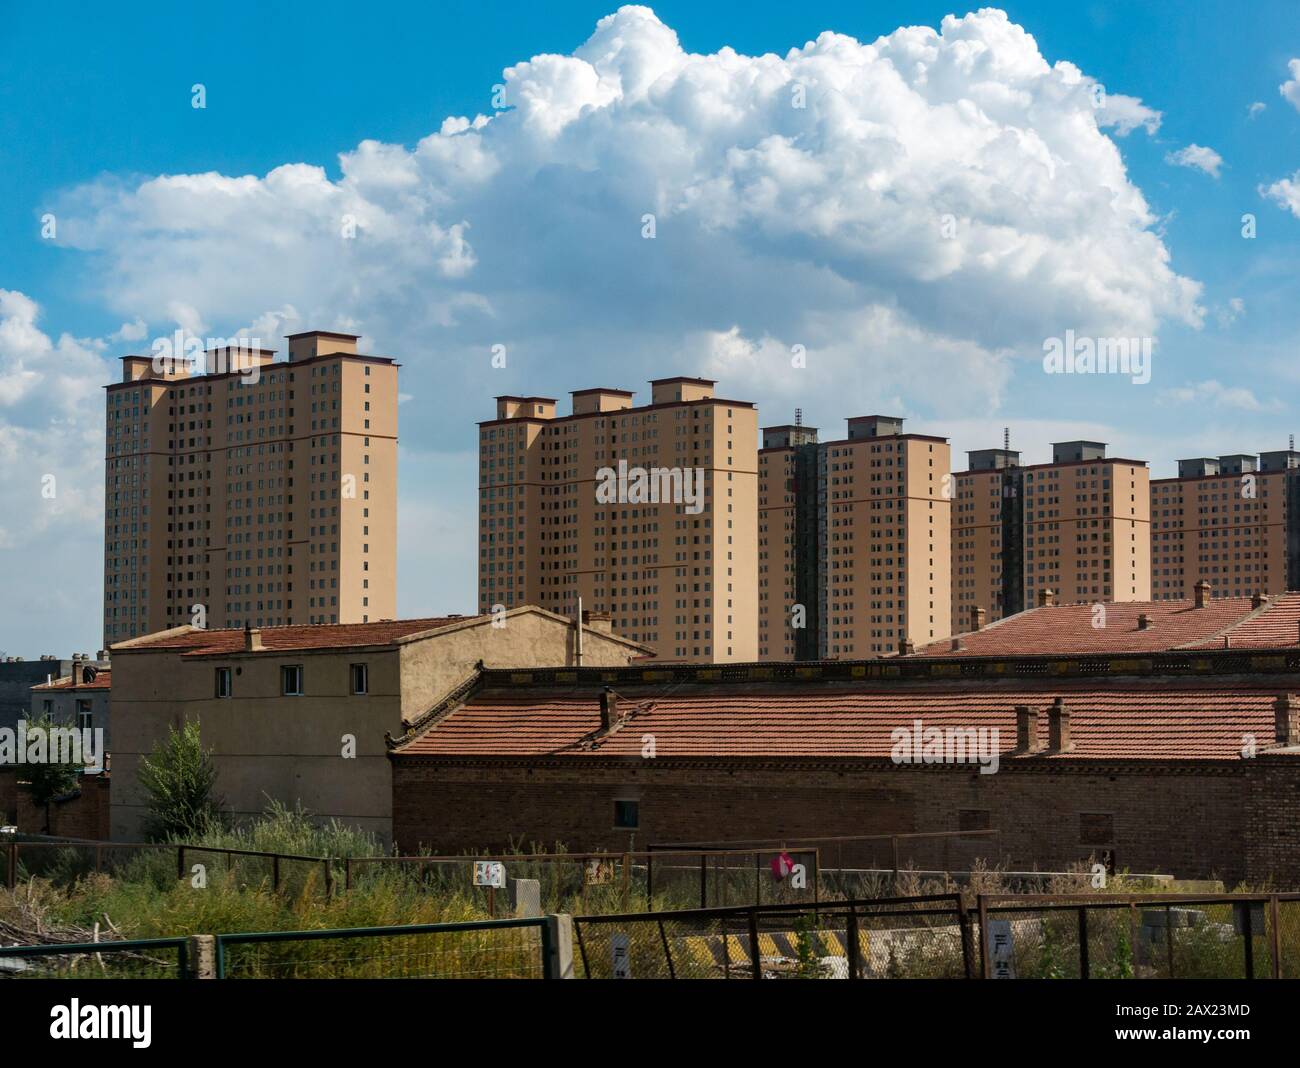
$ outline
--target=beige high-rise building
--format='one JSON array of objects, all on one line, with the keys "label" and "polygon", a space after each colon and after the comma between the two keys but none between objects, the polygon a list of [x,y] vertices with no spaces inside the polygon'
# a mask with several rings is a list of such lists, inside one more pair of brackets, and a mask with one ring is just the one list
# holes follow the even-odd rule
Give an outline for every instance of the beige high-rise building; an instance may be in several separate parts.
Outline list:
[{"label": "beige high-rise building", "polygon": [[480,423],[479,608],[484,612],[531,603],[572,618],[579,610],[608,615],[618,633],[653,647],[662,661],[753,661],[757,654],[757,413],[753,403],[715,398],[713,381],[685,376],[651,381],[651,404],[634,407],[632,391],[602,388],[574,391],[572,415],[558,416],[555,398],[497,396],[497,418]]},{"label": "beige high-rise building", "polygon": [[1074,441],[1053,444],[1053,463],[1020,467],[1019,452],[1007,448],[979,450],[968,454],[968,469],[953,475],[952,544],[952,616],[954,633],[962,633],[1034,606],[1044,591],[1053,591],[1056,603],[1132,601],[1151,599],[1150,483],[1146,462],[1106,457],[1104,442]]},{"label": "beige high-rise building", "polygon": [[219,627],[368,622],[396,616],[396,510],[397,364],[392,359],[358,354],[356,335],[316,331],[289,336],[288,361],[274,361],[275,351],[240,347],[209,351],[197,374],[187,360],[124,356],[122,381],[106,387],[104,636],[106,644],[185,624]]},{"label": "beige high-rise building", "polygon": [[1177,478],[1151,481],[1152,556],[1152,599],[1159,600],[1191,598],[1198,581],[1209,581],[1214,597],[1280,593],[1300,585],[1300,454],[1292,449],[1269,452],[1179,460]]},{"label": "beige high-rise building", "polygon": [[951,520],[948,493],[950,447],[946,438],[902,432],[903,419],[882,416],[848,418],[847,438],[819,444],[816,429],[796,424],[764,428],[764,447],[759,455],[759,659],[774,661],[878,657],[945,637],[950,633],[949,601]]}]

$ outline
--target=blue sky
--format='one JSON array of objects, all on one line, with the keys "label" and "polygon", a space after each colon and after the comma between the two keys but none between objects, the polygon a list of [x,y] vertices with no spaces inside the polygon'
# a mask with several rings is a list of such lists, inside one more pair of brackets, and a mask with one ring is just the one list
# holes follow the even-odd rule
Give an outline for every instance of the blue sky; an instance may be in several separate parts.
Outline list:
[{"label": "blue sky", "polygon": [[[1292,3],[1004,3],[1010,31],[992,17],[958,28],[994,59],[969,73],[955,50],[918,81],[905,40],[886,50],[891,75],[847,91],[837,109],[823,90],[858,69],[862,56],[828,44],[778,77],[809,79],[815,128],[792,126],[758,87],[772,65],[743,58],[802,49],[826,29],[866,43],[971,10],[933,3],[653,4],[658,24],[630,15],[592,38],[616,4],[224,4],[217,8],[140,2],[108,15],[95,5],[16,2],[5,5],[0,57],[0,290],[14,295],[0,313],[0,557],[14,581],[0,616],[0,649],[24,655],[96,648],[100,600],[98,396],[116,357],[182,325],[212,332],[354,325],[373,349],[404,361],[401,548],[403,615],[474,608],[474,420],[488,417],[495,392],[563,392],[596,384],[641,388],[654,373],[706,373],[764,406],[762,422],[786,422],[795,404],[828,431],[852,414],[887,409],[966,450],[997,442],[1004,424],[1032,462],[1058,437],[1099,436],[1168,476],[1178,456],[1283,447],[1295,424],[1300,287],[1300,188],[1300,95],[1282,95],[1300,51],[1300,7]],[[1040,339],[1068,329],[1153,335],[1157,348],[1151,384],[1042,375]],[[336,204],[367,212],[370,250],[325,256],[299,232],[324,225]],[[451,116],[494,116],[492,93],[506,69],[540,55],[572,56],[593,38],[581,62],[533,64],[510,81],[514,112],[416,148]],[[1106,87],[1109,115],[1077,137],[1078,104],[1060,100],[1069,77],[1024,71],[1041,57]],[[959,267],[942,247],[915,251],[928,211],[952,210],[973,227]],[[64,472],[68,497],[51,507],[34,492],[28,471]],[[814,372],[804,378],[772,374],[791,344],[807,344]],[[635,236],[641,201],[659,213],[660,236],[650,250]],[[478,357],[498,341],[513,353],[508,371],[492,373]],[[1191,144],[1218,154],[1208,170],[1170,161]],[[939,146],[916,137],[914,97],[923,100]],[[682,53],[741,55],[691,67],[664,34],[675,32]],[[76,399],[43,405],[38,397],[68,379]],[[647,69],[672,92],[630,88]],[[41,239],[42,214],[59,218],[58,239]],[[1042,256],[1027,272],[1014,265],[1030,246]],[[1257,238],[1242,239],[1242,214],[1256,215]],[[192,84],[205,85],[207,108],[191,107]],[[798,151],[798,164],[774,149],[770,134]],[[178,190],[159,176],[200,176]],[[1021,180],[1042,159],[1044,177]]]}]

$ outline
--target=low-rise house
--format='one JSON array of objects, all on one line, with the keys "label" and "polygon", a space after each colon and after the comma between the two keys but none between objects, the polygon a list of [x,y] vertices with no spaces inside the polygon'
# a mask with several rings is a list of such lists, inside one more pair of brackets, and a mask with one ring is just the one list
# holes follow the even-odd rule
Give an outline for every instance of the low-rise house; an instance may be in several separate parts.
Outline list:
[{"label": "low-rise house", "polygon": [[559,667],[582,664],[619,667],[653,654],[649,648],[610,632],[608,617],[590,616],[585,625],[530,605],[496,615],[460,616],[348,624],[217,630],[180,627],[113,645],[113,760],[112,835],[119,840],[140,837],[147,802],[138,780],[139,763],[172,728],[198,720],[204,746],[215,752],[219,791],[228,811],[238,819],[259,815],[272,800],[305,807],[318,819],[336,819],[390,838],[392,785],[385,735],[399,735],[483,665],[516,668]]},{"label": "low-rise house", "polygon": [[100,732],[96,736],[95,752],[98,759],[87,766],[94,770],[103,770],[103,756],[110,751],[111,681],[111,668],[101,668],[90,662],[77,662],[70,674],[32,687],[29,720],[33,722],[47,720],[57,726]]},{"label": "low-rise house", "polygon": [[87,654],[78,653],[67,659],[45,653],[33,661],[20,657],[6,657],[0,661],[0,728],[15,728],[19,720],[27,717],[31,709],[31,687],[71,675],[87,665],[101,670],[109,666],[106,651],[100,651],[94,660]]}]

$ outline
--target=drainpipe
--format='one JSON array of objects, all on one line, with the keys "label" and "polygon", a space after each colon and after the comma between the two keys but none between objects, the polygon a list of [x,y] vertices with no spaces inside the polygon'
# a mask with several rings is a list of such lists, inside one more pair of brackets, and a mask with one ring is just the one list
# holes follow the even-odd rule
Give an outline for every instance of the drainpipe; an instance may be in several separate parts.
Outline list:
[{"label": "drainpipe", "polygon": [[583,621],[582,599],[579,595],[577,606],[576,631],[576,666],[582,666],[583,654]]}]

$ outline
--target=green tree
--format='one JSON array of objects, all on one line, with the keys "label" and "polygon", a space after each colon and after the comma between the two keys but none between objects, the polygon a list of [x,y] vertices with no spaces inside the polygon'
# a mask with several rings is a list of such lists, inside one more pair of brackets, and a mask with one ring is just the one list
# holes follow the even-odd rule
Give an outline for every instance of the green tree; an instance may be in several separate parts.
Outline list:
[{"label": "green tree", "polygon": [[26,783],[32,802],[44,811],[44,833],[51,833],[51,803],[57,798],[68,794],[77,788],[84,766],[81,760],[75,759],[79,754],[79,745],[75,747],[65,744],[71,729],[54,723],[47,715],[37,720],[28,722],[26,728],[27,737],[26,754],[30,759],[15,766],[17,779]]},{"label": "green tree", "polygon": [[154,842],[198,837],[220,823],[221,803],[215,796],[216,769],[210,750],[204,750],[201,743],[200,728],[198,722],[189,722],[179,729],[170,728],[167,738],[157,743],[141,764],[138,777],[148,796],[149,815],[146,824],[146,833]]}]

